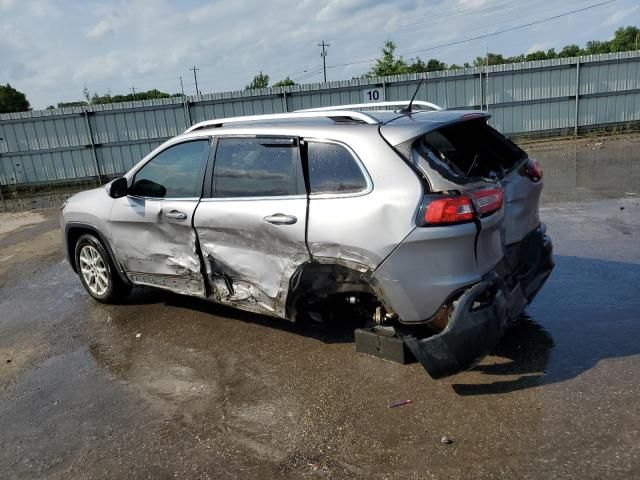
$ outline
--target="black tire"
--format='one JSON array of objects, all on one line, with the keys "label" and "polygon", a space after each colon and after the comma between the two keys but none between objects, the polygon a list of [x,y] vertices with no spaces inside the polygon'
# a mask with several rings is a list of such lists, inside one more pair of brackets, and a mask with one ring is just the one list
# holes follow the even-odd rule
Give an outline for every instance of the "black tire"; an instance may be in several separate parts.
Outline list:
[{"label": "black tire", "polygon": [[[111,258],[99,239],[94,234],[82,234],[75,245],[75,262],[81,283],[90,295],[99,302],[108,304],[120,302],[130,294],[132,287],[122,281],[118,274]],[[95,261],[87,263],[91,258]]]}]

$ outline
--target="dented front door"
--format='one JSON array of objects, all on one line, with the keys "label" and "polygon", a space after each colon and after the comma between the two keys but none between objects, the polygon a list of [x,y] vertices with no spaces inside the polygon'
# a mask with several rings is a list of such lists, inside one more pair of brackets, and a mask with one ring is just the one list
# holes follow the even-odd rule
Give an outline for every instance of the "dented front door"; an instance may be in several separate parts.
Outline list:
[{"label": "dented front door", "polygon": [[297,267],[309,259],[305,241],[307,202],[297,139],[277,137],[229,137],[218,139],[214,164],[210,198],[203,198],[195,214],[194,225],[198,236],[212,298],[216,301],[246,310],[282,317],[286,316],[285,305],[289,279]]},{"label": "dented front door", "polygon": [[131,177],[129,195],[114,200],[110,218],[111,232],[111,242],[120,263],[134,284],[155,286],[190,295],[205,296],[205,289],[197,247],[196,235],[192,225],[193,217],[200,199],[209,143],[208,138],[172,145],[155,156]]}]

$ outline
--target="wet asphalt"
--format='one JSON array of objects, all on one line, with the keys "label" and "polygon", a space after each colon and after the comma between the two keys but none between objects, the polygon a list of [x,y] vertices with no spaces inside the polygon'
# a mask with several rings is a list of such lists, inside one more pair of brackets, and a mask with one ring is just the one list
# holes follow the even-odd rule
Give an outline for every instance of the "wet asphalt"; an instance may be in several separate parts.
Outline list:
[{"label": "wet asphalt", "polygon": [[[355,353],[352,323],[328,326],[298,326],[150,289],[138,290],[124,305],[104,306],[91,300],[63,258],[55,210],[43,210],[44,220],[0,237],[0,478],[532,478],[640,478],[640,155],[638,137],[616,140],[530,146],[544,167],[546,187],[541,215],[554,239],[557,268],[517,326],[510,329],[496,351],[473,370],[440,381],[431,380],[419,364],[400,365]],[[390,410],[387,405],[404,399],[413,402]]]}]

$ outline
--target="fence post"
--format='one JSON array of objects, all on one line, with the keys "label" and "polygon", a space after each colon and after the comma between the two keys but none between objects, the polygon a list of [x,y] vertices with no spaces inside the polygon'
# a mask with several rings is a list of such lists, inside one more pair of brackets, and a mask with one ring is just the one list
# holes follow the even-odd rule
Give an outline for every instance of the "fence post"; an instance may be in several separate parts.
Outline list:
[{"label": "fence post", "polygon": [[192,126],[192,122],[190,110],[190,103],[186,96],[182,98],[184,98],[183,103],[183,108],[185,117],[185,121],[188,128]]},{"label": "fence post", "polygon": [[3,211],[7,211],[6,205],[3,197],[2,190],[2,185],[0,182],[0,201],[2,204]]},{"label": "fence post", "polygon": [[92,154],[93,159],[99,184],[102,184],[102,180],[96,150],[95,144],[91,127],[89,117],[89,110],[85,108],[84,113],[85,121],[88,137],[89,137]]},{"label": "fence post", "polygon": [[489,110],[489,68],[488,64],[486,68],[485,79],[485,94],[486,112],[490,111]]},{"label": "fence post", "polygon": [[578,57],[576,64],[576,72],[575,95],[575,107],[574,128],[574,136],[578,135],[579,110],[580,78],[580,60]]},{"label": "fence post", "polygon": [[283,108],[285,113],[289,112],[287,97],[287,95],[286,91],[284,91],[282,92],[283,98]]}]

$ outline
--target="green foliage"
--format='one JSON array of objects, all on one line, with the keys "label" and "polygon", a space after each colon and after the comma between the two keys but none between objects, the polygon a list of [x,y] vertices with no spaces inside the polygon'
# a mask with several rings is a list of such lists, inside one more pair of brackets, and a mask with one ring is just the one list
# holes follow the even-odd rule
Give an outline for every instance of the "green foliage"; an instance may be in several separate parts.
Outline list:
[{"label": "green foliage", "polygon": [[156,89],[152,89],[152,90],[140,92],[122,95],[112,95],[109,93],[102,95],[95,93],[91,97],[90,104],[106,104],[124,102],[168,98],[182,96],[178,93],[172,95],[166,92],[162,92]]},{"label": "green foliage", "polygon": [[611,53],[611,42],[607,41],[590,41],[586,43],[585,53],[589,55],[592,54],[596,54]]},{"label": "green foliage", "polygon": [[546,60],[547,56],[546,52],[539,50],[525,55],[524,60],[525,61],[531,61]]},{"label": "green foliage", "polygon": [[[587,42],[585,48],[581,48],[577,45],[573,44],[565,46],[558,53],[553,47],[545,52],[541,50],[505,58],[502,54],[489,52],[487,56],[477,56],[472,65],[478,67],[487,65],[487,59],[489,65],[494,65],[580,56],[634,50],[640,47],[640,29],[634,26],[617,28],[614,37],[611,41],[599,41],[595,40]],[[396,45],[392,40],[387,40],[382,49],[382,54],[372,69],[363,76],[372,77],[412,73],[419,73],[450,69],[464,68],[453,63],[449,68],[445,63],[435,59],[430,59],[426,63],[418,57],[410,62],[405,61],[402,56],[395,56]],[[464,69],[471,66],[465,62]]]},{"label": "green foliage", "polygon": [[408,66],[402,57],[396,58],[395,55],[396,45],[392,40],[387,40],[382,49],[382,57],[376,60],[376,65],[365,75],[369,77],[373,77],[395,75],[407,73]]},{"label": "green foliage", "polygon": [[405,73],[419,73],[437,71],[446,70],[448,65],[436,59],[429,59],[426,63],[422,61],[418,56],[417,58],[407,65]]},{"label": "green foliage", "polygon": [[584,50],[580,49],[579,45],[572,44],[564,47],[563,48],[558,54],[558,58],[565,58],[578,56],[582,54],[584,54]]},{"label": "green foliage", "polygon": [[4,86],[0,85],[0,113],[6,113],[27,111],[30,110],[30,105],[24,93],[17,90],[12,87],[8,83]]},{"label": "green foliage", "polygon": [[282,87],[296,85],[296,83],[287,76],[286,78],[277,82],[272,85],[274,87]]},{"label": "green foliage", "polygon": [[640,29],[634,26],[620,27],[615,32],[614,37],[610,43],[612,52],[618,52],[635,50],[640,48]]},{"label": "green foliage", "polygon": [[61,102],[57,103],[57,108],[73,107],[84,106],[88,106],[88,103],[85,101],[73,101],[71,102]]},{"label": "green foliage", "polygon": [[267,88],[269,83],[270,78],[268,74],[263,74],[261,70],[245,88],[245,90],[258,89]]}]

